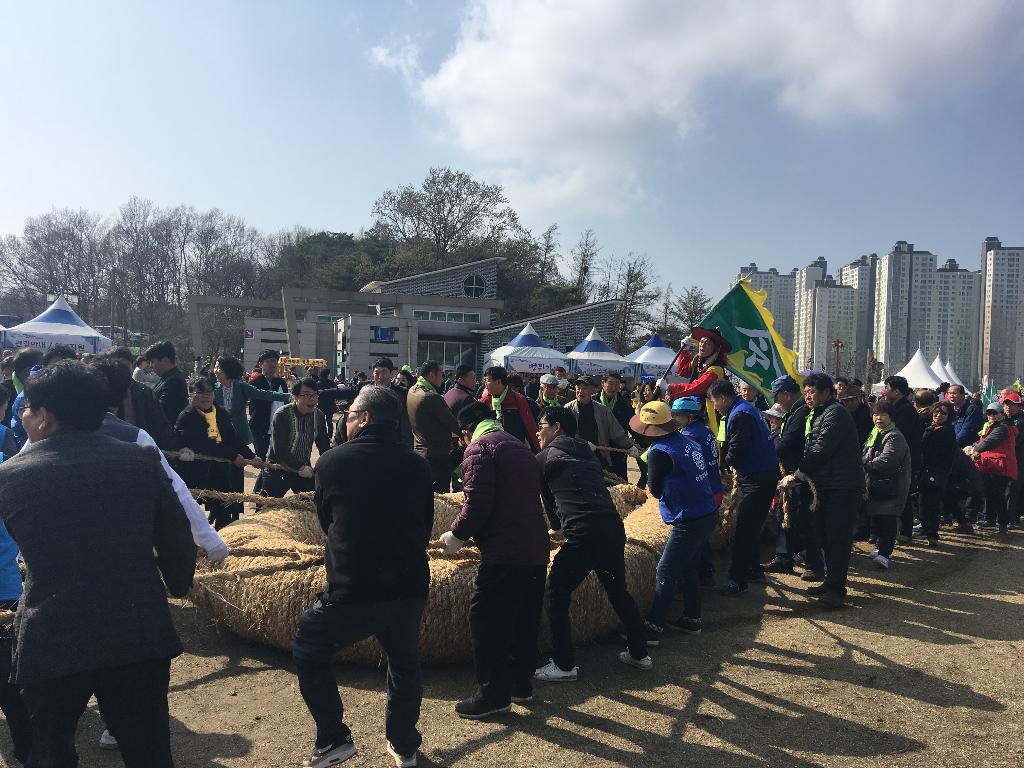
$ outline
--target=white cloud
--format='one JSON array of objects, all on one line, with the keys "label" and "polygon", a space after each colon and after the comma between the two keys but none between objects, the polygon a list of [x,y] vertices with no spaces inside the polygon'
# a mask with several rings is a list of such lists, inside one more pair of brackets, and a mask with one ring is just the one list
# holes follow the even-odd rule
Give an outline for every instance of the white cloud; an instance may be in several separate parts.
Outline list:
[{"label": "white cloud", "polygon": [[399,73],[407,85],[414,87],[421,81],[423,76],[419,64],[419,50],[417,45],[407,38],[402,45],[396,48],[391,48],[382,46],[372,47],[369,53],[371,63],[379,67]]},{"label": "white cloud", "polygon": [[681,137],[702,128],[702,106],[711,100],[716,83],[755,85],[773,94],[780,109],[802,120],[891,119],[907,112],[910,101],[922,92],[963,88],[990,74],[997,65],[1018,62],[1021,45],[1015,38],[1024,21],[1024,3],[993,0],[717,0],[708,2],[589,0],[475,0],[469,5],[455,49],[432,74],[421,75],[415,46],[407,44],[397,51],[374,49],[373,61],[401,72],[425,104],[442,115],[457,146],[531,200],[617,213],[645,196],[640,164],[645,150],[668,133]]}]

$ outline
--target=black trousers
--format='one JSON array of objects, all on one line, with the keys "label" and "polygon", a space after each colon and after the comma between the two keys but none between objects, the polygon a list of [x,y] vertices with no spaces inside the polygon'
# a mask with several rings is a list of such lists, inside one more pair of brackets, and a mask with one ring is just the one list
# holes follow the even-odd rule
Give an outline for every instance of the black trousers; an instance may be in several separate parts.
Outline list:
[{"label": "black trousers", "polygon": [[945,493],[944,488],[931,482],[927,478],[923,477],[920,484],[919,495],[919,513],[924,535],[929,539],[938,539],[940,523],[943,512],[943,500]]},{"label": "black trousers", "polygon": [[900,523],[900,517],[893,515],[879,515],[871,517],[871,525],[876,535],[877,546],[879,554],[887,558],[891,558],[895,543],[897,533]]},{"label": "black trousers", "polygon": [[1009,511],[1007,505],[1007,489],[1011,481],[1008,477],[989,475],[985,475],[984,480],[986,492],[986,519],[989,525],[1006,526],[1010,521]]},{"label": "black trousers", "polygon": [[545,600],[552,637],[552,659],[561,670],[570,670],[575,666],[569,612],[572,594],[591,572],[595,572],[613,608],[625,627],[630,654],[639,660],[647,655],[643,621],[636,605],[628,591],[625,576],[624,558],[625,534],[623,525],[619,517],[609,517],[589,522],[575,530],[566,532],[566,539],[553,561],[547,581]]},{"label": "black trousers", "polygon": [[[253,443],[253,449],[256,456],[262,459],[266,459],[270,446],[270,434],[260,436],[254,436]],[[255,482],[254,489],[254,493],[260,493],[262,489],[264,472],[260,472]]]},{"label": "black trousers", "polygon": [[[10,633],[13,627],[0,630],[0,709],[3,713],[10,731],[15,756],[24,763],[27,759],[31,744],[31,729],[28,711],[18,686],[9,682],[12,665],[12,654],[13,638]],[[0,609],[14,611],[17,607],[17,601],[0,601]]]},{"label": "black trousers", "polygon": [[810,489],[805,483],[797,483],[782,491],[790,497],[790,527],[785,533],[789,560],[799,551],[805,551],[805,567],[809,570],[819,572],[823,571],[822,546],[810,512]]},{"label": "black trousers", "polygon": [[610,453],[610,458],[611,472],[621,477],[624,481],[628,481],[627,455],[620,453]]},{"label": "black trousers", "polygon": [[861,501],[861,493],[851,490],[818,490],[818,508],[814,514],[818,535],[823,547],[825,568],[825,577],[824,586],[845,596],[848,571],[850,562],[853,531],[856,525]]},{"label": "black trousers", "polygon": [[92,695],[96,696],[108,729],[118,742],[125,768],[171,768],[173,764],[170,750],[167,695],[169,681],[170,659],[159,659],[54,678],[24,685],[23,696],[30,716],[32,743],[27,768],[75,768],[79,762],[74,742],[77,724]]},{"label": "black trousers", "polygon": [[293,472],[286,472],[278,470],[266,470],[260,474],[263,474],[262,493],[268,497],[283,498],[289,489],[294,493],[312,491],[316,488],[314,478],[304,478]]},{"label": "black trousers", "polygon": [[732,559],[729,571],[729,579],[745,585],[749,576],[761,570],[760,559],[760,534],[770,509],[778,480],[778,476],[756,482],[745,482],[739,479],[742,495],[736,512],[736,526],[733,544]]},{"label": "black trousers", "polygon": [[424,598],[383,602],[334,604],[323,594],[302,616],[293,646],[293,652],[301,694],[316,724],[316,746],[323,747],[347,738],[352,733],[343,720],[344,710],[333,670],[333,660],[338,650],[371,636],[377,637],[388,658],[385,735],[401,755],[414,755],[423,740],[417,726],[422,698],[422,682],[419,644],[420,622],[425,602]]},{"label": "black trousers", "polygon": [[446,454],[441,456],[424,456],[430,467],[434,493],[447,493],[451,491],[452,471],[453,468],[450,456]]},{"label": "black trousers", "polygon": [[1024,509],[1022,509],[1022,503],[1024,503],[1024,483],[1019,479],[1009,483],[1006,491],[1008,519],[1011,523],[1019,520]]},{"label": "black trousers", "polygon": [[470,606],[470,620],[475,672],[483,698],[491,706],[509,705],[512,692],[525,694],[532,689],[532,677],[536,667],[537,639],[545,585],[546,566],[502,565],[480,562]]},{"label": "black trousers", "polygon": [[900,533],[903,536],[912,536],[913,532],[915,515],[918,511],[919,497],[918,493],[920,477],[920,472],[915,466],[912,470],[912,476],[911,483],[901,518]]}]

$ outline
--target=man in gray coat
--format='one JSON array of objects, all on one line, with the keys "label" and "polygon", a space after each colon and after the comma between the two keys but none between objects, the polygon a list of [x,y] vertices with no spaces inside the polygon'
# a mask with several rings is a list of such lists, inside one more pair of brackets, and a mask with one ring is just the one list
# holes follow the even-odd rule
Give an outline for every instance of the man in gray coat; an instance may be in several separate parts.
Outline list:
[{"label": "man in gray coat", "polygon": [[197,555],[186,516],[161,465],[157,451],[110,438],[98,432],[106,411],[107,393],[103,382],[82,363],[66,360],[42,371],[25,384],[26,408],[22,419],[32,444],[0,466],[0,517],[19,547],[27,567],[24,596],[16,614],[12,680],[21,687],[31,720],[32,744],[27,766],[74,766],[77,762],[74,737],[77,723],[91,696],[95,694],[127,767],[171,767],[167,695],[171,659],[183,652],[168,609],[165,589],[180,598],[191,588]]},{"label": "man in gray coat", "polygon": [[577,418],[578,429],[577,437],[586,441],[592,445],[604,468],[610,470],[612,465],[610,452],[600,448],[609,447],[627,450],[630,457],[639,458],[640,451],[610,409],[594,399],[598,386],[597,379],[582,374],[576,380],[575,385],[576,397],[564,406]]}]

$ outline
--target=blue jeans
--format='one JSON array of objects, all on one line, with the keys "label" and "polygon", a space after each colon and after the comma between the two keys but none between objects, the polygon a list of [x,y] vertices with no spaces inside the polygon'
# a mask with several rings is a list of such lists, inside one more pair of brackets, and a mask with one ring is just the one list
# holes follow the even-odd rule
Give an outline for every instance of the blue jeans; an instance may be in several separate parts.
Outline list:
[{"label": "blue jeans", "polygon": [[410,755],[416,752],[422,740],[416,726],[419,716],[422,692],[419,640],[420,621],[425,602],[423,598],[371,603],[331,603],[325,593],[301,616],[293,651],[301,694],[316,724],[316,746],[321,747],[344,740],[352,733],[342,720],[344,712],[333,670],[333,659],[338,650],[371,636],[378,639],[388,658],[385,736],[401,755]]},{"label": "blue jeans", "polygon": [[667,612],[673,600],[676,585],[681,583],[686,618],[697,619],[701,617],[701,602],[699,578],[702,551],[718,521],[718,515],[713,513],[699,518],[682,520],[672,524],[672,529],[657,568],[654,600],[648,618],[651,623],[660,627],[664,625]]}]

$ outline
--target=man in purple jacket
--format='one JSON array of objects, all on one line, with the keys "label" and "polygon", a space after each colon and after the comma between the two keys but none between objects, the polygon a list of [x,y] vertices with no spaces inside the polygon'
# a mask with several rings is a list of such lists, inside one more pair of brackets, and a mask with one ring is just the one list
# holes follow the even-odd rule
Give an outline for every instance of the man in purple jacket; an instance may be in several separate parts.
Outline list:
[{"label": "man in purple jacket", "polygon": [[456,713],[462,718],[477,719],[509,712],[513,701],[523,703],[532,701],[532,679],[535,666],[537,639],[550,545],[540,498],[540,470],[532,451],[520,440],[503,430],[487,406],[478,402],[465,406],[457,416],[467,445],[462,466],[462,480],[466,503],[442,538],[446,553],[453,554],[471,537],[480,551],[480,562],[471,603],[470,618],[475,670],[480,690],[456,705]]}]

